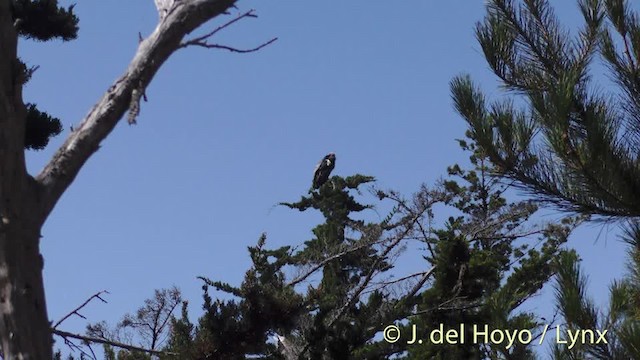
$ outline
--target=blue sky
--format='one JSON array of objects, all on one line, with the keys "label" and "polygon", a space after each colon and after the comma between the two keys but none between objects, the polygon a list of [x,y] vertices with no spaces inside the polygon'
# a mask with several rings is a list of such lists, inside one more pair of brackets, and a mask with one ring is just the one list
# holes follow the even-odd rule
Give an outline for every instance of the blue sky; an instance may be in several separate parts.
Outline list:
[{"label": "blue sky", "polygon": [[[194,316],[199,314],[201,299],[199,275],[238,284],[250,264],[246,249],[265,231],[270,245],[300,244],[311,237],[310,229],[322,220],[319,214],[297,212],[273,206],[279,202],[297,200],[310,186],[313,167],[329,151],[337,153],[336,175],[361,173],[377,177],[378,185],[410,195],[424,182],[431,184],[444,174],[447,165],[467,160],[453,139],[462,137],[467,126],[452,108],[448,84],[453,76],[468,71],[493,98],[501,95],[475,40],[472,26],[484,15],[483,1],[406,1],[390,6],[389,2],[360,0],[347,2],[239,1],[240,12],[254,8],[260,18],[244,20],[220,33],[216,42],[248,49],[277,36],[280,40],[259,52],[245,55],[195,48],[180,50],[164,65],[147,90],[148,98],[134,127],[121,122],[80,173],[43,228],[42,251],[45,258],[45,279],[50,319],[57,320],[98,290],[108,289],[107,304],[93,303],[82,312],[92,321],[106,320],[114,324],[124,313],[133,311],[158,288],[180,286]],[[28,153],[29,171],[37,173],[69,132],[127,66],[136,49],[139,31],[144,37],[154,29],[158,17],[152,1],[119,1],[80,2],[75,9],[80,18],[79,39],[70,43],[21,41],[19,53],[28,64],[41,66],[27,86],[23,97],[62,119],[65,130],[45,151]],[[611,279],[622,273],[626,256],[611,227],[586,226],[576,233],[570,244],[578,249],[590,281],[590,293],[603,305]],[[574,1],[552,1],[566,24],[578,24],[579,14]],[[65,330],[82,332],[87,321],[72,318],[65,323]],[[531,307],[547,310],[551,291],[546,289]],[[219,19],[201,30],[208,30],[221,23]]]}]

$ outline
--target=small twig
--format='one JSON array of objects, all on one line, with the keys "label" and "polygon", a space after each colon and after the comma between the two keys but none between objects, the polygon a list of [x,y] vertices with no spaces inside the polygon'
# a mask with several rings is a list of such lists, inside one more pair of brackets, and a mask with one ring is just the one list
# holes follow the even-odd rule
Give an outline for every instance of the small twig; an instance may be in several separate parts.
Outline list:
[{"label": "small twig", "polygon": [[423,277],[417,282],[409,293],[405,297],[405,299],[411,297],[415,296],[417,293],[436,270],[435,264],[432,268],[427,271],[428,272],[423,273]]},{"label": "small twig", "polygon": [[396,284],[422,275],[424,279],[424,275],[428,274],[433,271],[432,270],[420,272],[407,275],[397,279],[372,283],[372,285],[377,287],[362,292],[363,295],[383,289],[388,286]]},{"label": "small twig", "polygon": [[238,53],[248,53],[255,52],[269,45],[279,39],[276,37],[256,47],[249,49],[240,49],[224,45],[216,44],[211,44],[204,42],[194,42],[187,45],[197,46],[207,48],[211,48],[227,50],[231,52]]},{"label": "small twig", "polygon": [[97,360],[97,357],[90,344],[87,343],[86,345],[89,349],[89,350],[91,353],[94,359]]},{"label": "small twig", "polygon": [[114,341],[99,338],[95,337],[87,336],[72,333],[60,330],[52,329],[52,333],[61,337],[66,340],[64,342],[69,342],[68,338],[71,338],[87,342],[88,343],[95,343],[104,344],[128,350],[133,351],[138,351],[143,352],[154,355],[179,355],[173,352],[169,352],[147,349]]},{"label": "small twig", "polygon": [[277,37],[265,42],[258,46],[250,49],[240,49],[226,45],[214,44],[207,42],[211,37],[217,33],[244,18],[257,18],[253,9],[234,17],[235,18],[219,26],[213,30],[203,35],[181,43],[178,48],[185,48],[189,46],[197,46],[207,48],[211,48],[227,50],[231,52],[240,53],[249,53],[257,51],[279,39]]},{"label": "small twig", "polygon": [[104,303],[108,302],[102,298],[101,295],[104,294],[109,294],[109,292],[105,290],[104,290],[95,294],[90,297],[83,303],[79,306],[67,314],[56,323],[53,327],[54,330],[64,321],[73,315],[79,316],[80,317],[86,320],[86,317],[85,317],[78,312],[80,310],[86,306],[90,302],[94,299],[98,299]]},{"label": "small twig", "polygon": [[79,351],[81,354],[93,359],[93,360],[97,360],[94,353],[93,355],[92,355],[87,352],[80,346],[76,344],[70,340],[66,338],[64,338],[65,345],[67,345],[72,352]]},{"label": "small twig", "polygon": [[465,305],[455,305],[447,306],[447,304],[453,303],[457,301],[466,299],[466,295],[461,297],[454,297],[446,301],[435,307],[430,308],[414,312],[410,316],[415,316],[428,313],[435,311],[463,310],[471,309],[480,307],[482,304],[478,302],[474,303],[470,303]]},{"label": "small twig", "polygon": [[248,17],[257,18],[257,15],[255,15],[255,10],[251,9],[251,10],[239,15],[233,19],[224,24],[217,27],[217,28],[206,34],[187,41],[181,44],[180,47],[185,47],[197,43],[205,41],[220,31],[228,27],[234,23],[244,18]]},{"label": "small twig", "polygon": [[300,283],[306,279],[314,273],[319,270],[328,263],[334,260],[353,252],[358,251],[364,248],[369,247],[386,241],[389,239],[383,239],[378,241],[370,242],[366,241],[362,243],[330,256],[324,259],[310,269],[306,272],[285,285],[286,287],[294,286]]},{"label": "small twig", "polygon": [[26,70],[25,79],[27,82],[33,75],[40,67],[39,65],[38,65],[36,65],[31,67]]}]

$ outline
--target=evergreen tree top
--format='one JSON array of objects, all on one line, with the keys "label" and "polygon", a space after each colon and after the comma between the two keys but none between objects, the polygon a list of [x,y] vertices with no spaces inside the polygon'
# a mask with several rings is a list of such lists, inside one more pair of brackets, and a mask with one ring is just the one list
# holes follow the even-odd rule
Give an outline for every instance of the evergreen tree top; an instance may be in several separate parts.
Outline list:
[{"label": "evergreen tree top", "polygon": [[[13,0],[11,8],[13,13],[14,25],[20,36],[29,39],[40,41],[48,41],[58,38],[69,42],[77,37],[79,20],[73,12],[74,4],[66,8],[58,6],[57,0]],[[60,120],[37,108],[36,104],[26,103],[25,149],[41,150],[46,147],[50,139],[62,132],[62,124]],[[27,83],[38,67],[29,68],[20,60],[18,66],[22,76],[22,84]]]},{"label": "evergreen tree top", "polygon": [[75,4],[65,8],[58,6],[57,0],[12,0],[12,6],[14,23],[20,35],[26,38],[41,41],[48,41],[55,38],[59,38],[65,41],[73,40],[77,37],[79,20],[73,12]]}]

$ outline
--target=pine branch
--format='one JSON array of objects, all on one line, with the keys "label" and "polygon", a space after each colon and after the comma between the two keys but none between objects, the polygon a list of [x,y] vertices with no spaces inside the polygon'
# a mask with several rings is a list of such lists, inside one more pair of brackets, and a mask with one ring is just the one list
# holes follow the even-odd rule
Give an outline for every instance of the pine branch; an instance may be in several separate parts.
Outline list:
[{"label": "pine branch", "polygon": [[[619,125],[622,114],[616,110],[617,104],[604,97],[588,94],[589,78],[587,68],[600,40],[602,40],[602,53],[612,68],[628,99],[618,106],[629,114],[629,119],[623,119],[630,129],[640,129],[634,120],[640,118],[640,86],[637,81],[636,62],[631,52],[640,37],[631,43],[631,29],[638,26],[637,16],[633,15],[623,1],[606,1],[608,16],[621,35],[624,48],[622,57],[618,54],[606,29],[602,29],[604,13],[600,2],[585,0],[578,3],[586,23],[578,41],[569,41],[568,33],[562,30],[547,0],[525,0],[519,1],[491,0],[486,20],[477,26],[477,35],[486,57],[494,72],[508,88],[522,91],[531,105],[531,119],[544,137],[544,143],[534,142],[531,136],[512,141],[513,130],[524,124],[517,114],[503,106],[494,105],[491,112],[486,111],[483,97],[464,80],[458,79],[451,84],[457,109],[470,124],[476,139],[500,170],[498,175],[519,181],[517,185],[543,200],[575,212],[593,213],[606,216],[634,216],[640,212],[634,201],[638,186],[637,155],[630,148],[640,146],[640,142],[624,135],[624,129]],[[520,147],[520,154],[513,153]]]}]

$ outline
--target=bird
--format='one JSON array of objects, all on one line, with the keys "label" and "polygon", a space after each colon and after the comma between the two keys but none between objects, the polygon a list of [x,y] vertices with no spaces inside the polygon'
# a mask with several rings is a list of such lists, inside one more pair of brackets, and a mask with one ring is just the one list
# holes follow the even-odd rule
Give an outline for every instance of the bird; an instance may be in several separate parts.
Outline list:
[{"label": "bird", "polygon": [[314,170],[314,173],[312,185],[312,189],[317,189],[321,187],[328,179],[331,173],[335,166],[336,158],[335,153],[331,152],[324,157],[317,165]]}]

